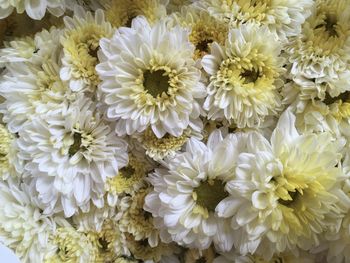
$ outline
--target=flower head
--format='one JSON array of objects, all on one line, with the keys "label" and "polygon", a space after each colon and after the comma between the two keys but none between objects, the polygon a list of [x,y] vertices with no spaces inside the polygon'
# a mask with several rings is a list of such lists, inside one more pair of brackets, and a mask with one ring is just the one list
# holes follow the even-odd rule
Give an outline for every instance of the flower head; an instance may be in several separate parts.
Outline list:
[{"label": "flower head", "polygon": [[134,18],[131,29],[119,29],[111,39],[101,39],[102,62],[96,68],[103,82],[100,86],[100,91],[104,96],[104,100],[107,105],[107,117],[113,120],[117,119],[116,132],[120,135],[141,132],[150,127],[157,137],[161,138],[167,133],[179,137],[187,127],[191,126],[198,130],[198,118],[201,112],[200,105],[196,99],[201,98],[205,95],[204,85],[199,81],[200,77],[200,71],[195,68],[192,57],[193,47],[188,40],[188,32],[178,26],[171,29],[167,28],[165,21],[161,21],[152,26],[143,18]]},{"label": "flower head", "polygon": [[284,71],[283,66],[284,60],[280,57],[281,49],[280,43],[271,36],[267,28],[258,28],[251,24],[245,24],[236,29],[231,29],[225,47],[216,43],[212,43],[211,54],[203,57],[202,62],[203,67],[210,77],[210,81],[207,90],[208,95],[204,104],[204,108],[208,111],[208,119],[226,119],[235,123],[238,128],[251,127],[259,127],[266,116],[274,114],[280,105],[280,98],[278,92],[283,83],[281,76]]},{"label": "flower head", "polygon": [[185,152],[176,154],[173,158],[166,158],[164,164],[167,168],[156,169],[154,173],[149,176],[149,180],[154,187],[154,191],[150,193],[146,196],[144,208],[151,213],[154,217],[156,227],[160,229],[160,236],[163,242],[169,242],[171,239],[181,245],[201,249],[207,249],[212,243],[221,250],[227,251],[232,248],[234,234],[229,232],[229,219],[218,216],[218,208],[220,204],[229,194],[225,190],[225,183],[234,177],[233,171],[240,146],[238,137],[230,135],[224,139],[219,131],[215,131],[210,137],[206,145],[195,139],[190,139],[187,144]]},{"label": "flower head", "polygon": [[343,216],[344,210],[341,204],[345,202],[337,189],[342,177],[342,171],[338,164],[341,157],[340,151],[345,143],[341,140],[337,141],[329,133],[311,134],[299,134],[295,128],[295,117],[288,109],[281,117],[271,137],[270,142],[258,133],[249,133],[247,141],[247,150],[239,155],[238,159],[235,179],[226,184],[226,190],[234,196],[228,198],[222,203],[231,210],[222,210],[221,216],[234,216],[231,227],[244,229],[241,239],[235,241],[243,254],[256,252],[268,259],[274,254],[299,247],[306,249],[319,242],[318,236],[327,228],[338,224]]},{"label": "flower head", "polygon": [[26,169],[30,178],[35,181],[35,186],[38,193],[38,197],[45,209],[45,213],[57,212],[63,209],[67,217],[76,213],[79,206],[83,211],[89,210],[89,201],[92,200],[96,206],[102,207],[104,203],[105,183],[108,177],[116,176],[121,168],[127,164],[126,142],[115,135],[108,124],[103,121],[94,104],[83,97],[67,107],[35,119],[20,132],[19,146],[21,150],[21,158],[27,161]]},{"label": "flower head", "polygon": [[61,41],[63,47],[64,55],[62,59],[63,66],[60,71],[61,79],[69,82],[70,88],[74,91],[87,90],[93,93],[99,83],[99,79],[94,67],[98,64],[97,53],[100,47],[99,44],[100,39],[104,37],[110,37],[113,32],[112,27],[109,23],[105,21],[103,10],[97,10],[93,16],[91,12],[86,12],[81,8],[75,8],[75,14],[73,18],[69,17],[64,18],[66,29],[62,38]]},{"label": "flower head", "polygon": [[327,93],[332,97],[336,97],[341,93],[349,89],[350,70],[349,66],[350,42],[350,7],[347,0],[337,1],[333,0],[316,1],[316,5],[311,15],[302,26],[301,34],[293,38],[287,46],[286,51],[289,56],[289,61],[292,65],[291,74],[293,78],[301,87],[303,93],[307,93],[313,98],[325,99]]}]

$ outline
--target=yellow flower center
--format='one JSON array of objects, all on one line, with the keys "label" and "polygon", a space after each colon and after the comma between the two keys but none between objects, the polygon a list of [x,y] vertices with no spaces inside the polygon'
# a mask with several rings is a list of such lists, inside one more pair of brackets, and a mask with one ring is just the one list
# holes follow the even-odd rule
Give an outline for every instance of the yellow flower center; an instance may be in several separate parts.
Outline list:
[{"label": "yellow flower center", "polygon": [[168,76],[166,71],[165,71],[161,69],[160,70],[152,71],[148,70],[143,73],[143,79],[144,77],[143,85],[145,89],[150,94],[155,98],[156,98],[164,93],[162,92],[167,93],[169,86],[169,76]]},{"label": "yellow flower center", "polygon": [[73,136],[73,144],[70,146],[69,151],[69,156],[72,156],[78,152],[81,148],[82,137],[80,133],[74,133]]},{"label": "yellow flower center", "polygon": [[204,208],[210,212],[215,212],[215,209],[219,202],[226,198],[228,194],[225,190],[224,185],[221,180],[213,179],[215,180],[209,180],[202,182],[201,183],[198,187],[194,189],[193,196],[197,204],[198,205]]}]

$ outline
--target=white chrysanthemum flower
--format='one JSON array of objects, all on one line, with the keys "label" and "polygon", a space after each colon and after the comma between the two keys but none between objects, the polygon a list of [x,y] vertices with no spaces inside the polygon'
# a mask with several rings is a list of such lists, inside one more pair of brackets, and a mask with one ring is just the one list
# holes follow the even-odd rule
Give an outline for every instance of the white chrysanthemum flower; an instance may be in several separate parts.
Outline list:
[{"label": "white chrysanthemum flower", "polygon": [[77,95],[72,92],[67,85],[61,80],[59,75],[60,65],[57,57],[53,57],[40,65],[36,65],[24,63],[16,63],[7,66],[7,73],[3,76],[3,80],[0,86],[0,95],[4,97],[5,101],[1,105],[1,111],[4,115],[3,121],[8,123],[8,127],[11,132],[15,133],[20,131],[26,123],[31,122],[32,119],[37,117],[37,115],[56,110],[71,101],[75,100]]},{"label": "white chrysanthemum flower", "polygon": [[148,172],[152,170],[153,166],[147,159],[146,155],[143,153],[134,151],[129,154],[129,160],[127,165],[118,171],[118,176],[107,179],[105,188],[107,192],[107,201],[110,206],[115,206],[118,200],[118,197],[123,196],[127,194],[131,194],[138,190],[145,185],[145,178]]},{"label": "white chrysanthemum flower", "polygon": [[235,196],[224,200],[218,207],[219,216],[226,217],[234,217],[231,225],[234,229],[239,228],[243,231],[241,236],[236,236],[235,245],[243,254],[257,252],[266,259],[270,259],[274,254],[298,248],[307,249],[319,243],[318,235],[326,229],[338,224],[343,216],[344,210],[340,204],[347,201],[339,191],[339,182],[344,174],[338,164],[341,158],[340,152],[345,142],[341,140],[337,141],[329,133],[311,134],[300,135],[295,128],[295,117],[288,109],[282,115],[269,141],[258,133],[249,133],[247,141],[247,150],[239,155],[237,163],[236,177],[226,184],[226,191]]},{"label": "white chrysanthemum flower", "polygon": [[170,0],[145,0],[141,1],[137,0],[110,0],[104,5],[106,10],[106,18],[113,26],[117,28],[123,26],[130,27],[132,19],[138,16],[144,16],[150,24],[154,24],[161,19],[166,17],[167,14],[166,7],[169,1]]},{"label": "white chrysanthemum flower", "polygon": [[136,136],[146,151],[146,154],[154,160],[158,161],[168,156],[173,156],[176,152],[182,148],[191,136],[191,130],[189,129],[184,130],[183,134],[177,137],[167,134],[165,134],[162,138],[158,138],[149,127],[141,134]]},{"label": "white chrysanthemum flower", "polygon": [[43,30],[35,34],[34,38],[28,37],[23,37],[15,39],[9,42],[5,42],[5,47],[0,50],[0,66],[4,64],[17,64],[13,62],[22,62],[24,61],[39,65],[51,58],[55,54],[57,53],[60,47],[59,41],[62,31],[63,30],[53,27],[49,30]]},{"label": "white chrysanthemum flower", "polygon": [[121,201],[122,205],[120,206],[118,218],[118,223],[119,227],[122,232],[128,233],[133,235],[136,241],[147,240],[151,247],[154,247],[158,245],[158,237],[159,233],[157,229],[154,227],[152,215],[143,209],[144,204],[146,195],[151,192],[151,188],[143,188],[134,193],[130,196],[124,197]]},{"label": "white chrysanthemum flower", "polygon": [[266,260],[261,256],[254,254],[241,255],[236,252],[224,253],[216,258],[211,262],[216,263],[277,263],[281,262],[290,263],[313,263],[319,261],[315,261],[315,256],[304,251],[300,250],[295,255],[287,252],[276,255],[273,256],[270,260]]},{"label": "white chrysanthemum flower", "polygon": [[348,0],[317,0],[312,14],[303,25],[301,34],[293,38],[286,47],[286,53],[291,64],[291,75],[295,82],[299,84],[303,94],[307,94],[312,98],[317,98],[324,99],[327,92],[332,98],[345,91],[350,89],[350,69],[349,65],[350,57],[350,6]]},{"label": "white chrysanthemum flower", "polygon": [[65,0],[39,0],[35,1],[21,0],[0,0],[0,20],[8,16],[16,9],[16,13],[22,13],[25,11],[30,18],[34,19],[39,20],[43,18],[47,10],[54,15],[59,16],[63,14],[65,10]]},{"label": "white chrysanthemum flower", "polygon": [[140,17],[133,20],[131,29],[120,28],[111,39],[101,39],[101,46],[102,54],[101,58],[102,63],[96,67],[100,77],[103,81],[100,87],[105,102],[108,106],[107,115],[110,119],[117,119],[116,132],[120,135],[141,132],[150,126],[157,137],[161,138],[167,133],[174,136],[180,136],[186,128],[190,127],[196,130],[201,130],[201,122],[199,118],[201,107],[196,99],[205,97],[205,88],[200,81],[200,71],[194,66],[195,62],[192,58],[194,48],[188,40],[188,32],[178,26],[168,29],[165,21],[159,21],[152,28],[144,18]]},{"label": "white chrysanthemum flower", "polygon": [[115,135],[108,124],[103,121],[94,104],[88,98],[81,98],[67,108],[61,107],[63,109],[35,118],[20,131],[18,143],[21,150],[21,158],[27,161],[25,168],[30,177],[34,180],[39,199],[45,209],[44,213],[51,213],[63,210],[67,217],[71,216],[78,211],[79,206],[85,213],[89,208],[89,201],[92,200],[95,205],[100,208],[104,206],[105,181],[110,177],[116,176],[119,169],[127,164],[127,143]]},{"label": "white chrysanthemum flower", "polygon": [[243,141],[241,136],[229,135],[224,139],[218,130],[209,137],[207,145],[195,139],[190,139],[187,144],[185,153],[179,153],[173,158],[167,158],[163,163],[167,168],[156,169],[154,173],[149,176],[149,180],[154,187],[154,191],[147,195],[145,201],[145,210],[151,212],[154,218],[156,227],[160,229],[160,237],[163,242],[167,242],[174,241],[181,245],[193,248],[204,249],[208,248],[212,243],[220,250],[227,251],[231,249],[233,244],[234,233],[230,229],[230,219],[218,216],[220,204],[228,195],[225,189],[225,183],[234,178],[234,170],[239,149]]},{"label": "white chrysanthemum flower", "polygon": [[194,59],[200,59],[205,55],[209,53],[210,47],[212,42],[216,42],[220,44],[220,45],[224,45],[226,41],[229,28],[227,24],[220,21],[211,16],[207,11],[200,10],[191,6],[187,6],[182,8],[180,12],[173,15],[174,20],[178,22],[182,27],[189,28],[191,32],[189,36],[189,40],[195,47]]},{"label": "white chrysanthemum flower", "polygon": [[39,262],[50,263],[62,263],[66,262],[68,263],[72,262],[81,263],[93,263],[97,261],[93,260],[97,257],[97,249],[85,234],[76,230],[71,226],[66,227],[61,227],[57,229],[55,233],[51,236],[50,241],[55,248],[52,252],[47,254],[45,260]]},{"label": "white chrysanthemum flower", "polygon": [[128,251],[126,247],[126,239],[123,233],[119,230],[119,226],[111,219],[104,220],[104,222],[101,230],[96,232],[89,232],[88,237],[97,249],[97,253],[95,258],[93,262],[115,262],[114,260],[118,257],[126,253],[128,255],[129,255]]},{"label": "white chrysanthemum flower", "polygon": [[281,49],[280,43],[276,41],[266,27],[258,28],[252,24],[245,24],[236,29],[230,30],[225,46],[222,46],[214,42],[211,47],[211,54],[203,57],[202,62],[203,68],[210,76],[210,82],[207,88],[208,95],[204,104],[204,108],[208,111],[208,119],[220,119],[224,118],[235,123],[238,128],[251,127],[258,127],[267,115],[275,114],[280,104],[280,97],[277,90],[283,85],[282,75],[284,59],[280,57]]},{"label": "white chrysanthemum flower", "polygon": [[[147,239],[141,240],[135,240],[134,236],[130,234],[126,234],[126,244],[132,256],[131,259],[137,259],[142,262],[149,263],[158,262],[162,263],[162,258],[173,255],[174,253],[178,252],[178,247],[174,243],[168,244],[162,243],[160,242],[156,247],[151,247]],[[164,263],[167,263],[165,260]],[[172,263],[171,260],[169,263]]]},{"label": "white chrysanthemum flower", "polygon": [[55,229],[55,225],[53,221],[45,216],[42,215],[40,210],[32,202],[30,194],[27,190],[26,186],[22,186],[18,187],[14,181],[10,180],[6,182],[0,180],[0,198],[1,202],[0,217],[0,242],[12,249],[22,262],[28,263],[33,262],[42,262],[46,253],[52,250],[52,246],[49,242],[49,236]]},{"label": "white chrysanthemum flower", "polygon": [[20,176],[23,170],[24,165],[22,161],[17,157],[18,151],[18,147],[16,141],[17,140],[13,134],[9,133],[6,127],[0,124],[0,177],[2,180],[6,180],[10,177],[15,177]]},{"label": "white chrysanthemum flower", "polygon": [[203,1],[197,1],[194,5],[209,11],[211,15],[223,21],[235,24],[238,23],[247,23],[251,22],[263,26],[267,26],[272,33],[281,40],[285,41],[288,37],[297,35],[300,33],[301,27],[305,20],[310,14],[311,8],[313,4],[313,0],[267,0],[263,1],[251,0],[205,0]]},{"label": "white chrysanthemum flower", "polygon": [[91,231],[100,232],[102,228],[105,221],[108,220],[114,216],[116,211],[114,207],[112,207],[105,205],[104,207],[100,208],[93,206],[90,208],[89,212],[85,213],[80,213],[73,215],[72,220],[74,223],[75,228],[79,231],[84,232],[89,232]]},{"label": "white chrysanthemum flower", "polygon": [[350,200],[350,157],[349,153],[346,153],[342,165],[343,171],[346,176],[346,180],[344,180],[343,184],[339,186],[339,190],[348,198],[347,208],[347,213],[340,224],[328,230],[323,236],[322,242],[319,247],[311,250],[312,253],[317,253],[322,252],[325,254],[325,258],[324,262],[337,263],[350,263],[350,212],[349,214]]},{"label": "white chrysanthemum flower", "polygon": [[347,145],[350,138],[350,100],[348,92],[345,93],[343,93],[343,97],[327,98],[323,101],[309,101],[305,102],[305,107],[301,109],[303,110],[297,111],[296,117],[297,116],[296,126],[300,131],[305,132],[323,132],[325,131],[330,133],[336,138],[343,138],[347,139]]},{"label": "white chrysanthemum flower", "polygon": [[95,67],[98,63],[97,53],[99,49],[99,40],[104,37],[109,37],[113,34],[113,30],[111,24],[105,21],[103,10],[97,10],[94,15],[90,12],[86,12],[82,7],[76,7],[74,11],[74,17],[64,17],[65,29],[61,42],[63,47],[64,55],[62,59],[63,66],[60,71],[61,79],[69,82],[70,88],[74,91],[87,90],[93,93],[100,81],[95,69]]}]

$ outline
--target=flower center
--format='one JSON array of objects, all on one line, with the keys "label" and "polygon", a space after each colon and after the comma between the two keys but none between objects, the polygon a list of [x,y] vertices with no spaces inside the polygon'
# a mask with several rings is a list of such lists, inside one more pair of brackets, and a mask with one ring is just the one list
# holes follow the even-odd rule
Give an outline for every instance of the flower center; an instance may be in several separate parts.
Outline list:
[{"label": "flower center", "polygon": [[98,243],[100,244],[101,248],[103,251],[107,251],[108,249],[109,242],[104,238],[102,237],[98,239]]},{"label": "flower center", "polygon": [[129,165],[125,167],[120,170],[120,172],[121,176],[128,179],[132,177],[135,173],[135,169]]},{"label": "flower center", "polygon": [[227,197],[228,195],[224,188],[224,185],[221,180],[207,180],[209,181],[202,182],[199,187],[195,188],[194,191],[197,196],[196,203],[205,208],[210,212],[214,212],[216,207],[219,203],[221,201]]},{"label": "flower center", "polygon": [[325,21],[325,28],[329,35],[330,36],[334,36],[338,37],[338,34],[336,30],[337,20],[336,22],[336,17],[329,15],[327,15]]},{"label": "flower center", "polygon": [[300,194],[296,189],[294,192],[290,191],[288,193],[291,198],[291,200],[285,200],[281,198],[277,201],[281,204],[285,206],[289,206],[296,201],[298,197]]},{"label": "flower center", "polygon": [[196,260],[195,263],[207,263],[207,261],[205,257],[203,255],[202,257]]},{"label": "flower center", "polygon": [[244,80],[244,84],[255,83],[255,82],[259,77],[260,73],[254,69],[250,70],[244,70],[240,75]]},{"label": "flower center", "polygon": [[75,154],[80,150],[82,141],[82,137],[80,133],[74,133],[73,135],[73,139],[74,141],[72,145],[70,146],[69,151],[69,156],[73,156]]},{"label": "flower center", "polygon": [[198,50],[202,52],[208,53],[209,51],[209,44],[210,44],[214,41],[209,39],[205,39],[197,43],[196,48],[196,50]]},{"label": "flower center", "polygon": [[348,91],[346,91],[342,93],[338,96],[336,97],[332,97],[328,94],[330,93],[326,93],[326,96],[324,100],[323,101],[326,105],[330,105],[338,101],[339,100],[343,102],[347,102],[350,98],[350,92]]},{"label": "flower center", "polygon": [[169,83],[169,78],[167,74],[166,76],[166,71],[162,70],[159,70],[153,71],[148,70],[144,72],[143,77],[144,78],[143,85],[146,90],[150,94],[155,98],[162,94],[164,91],[165,93],[168,91]]}]

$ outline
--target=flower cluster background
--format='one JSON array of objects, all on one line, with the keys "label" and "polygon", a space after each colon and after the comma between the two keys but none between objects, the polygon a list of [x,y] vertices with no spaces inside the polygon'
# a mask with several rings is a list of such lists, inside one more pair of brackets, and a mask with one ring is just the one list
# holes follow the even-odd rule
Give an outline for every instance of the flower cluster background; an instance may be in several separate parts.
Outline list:
[{"label": "flower cluster background", "polygon": [[333,263],[350,262],[350,0],[60,0],[0,0],[0,242],[13,250],[23,263],[135,263],[139,262],[186,263],[207,263],[328,262]]}]

